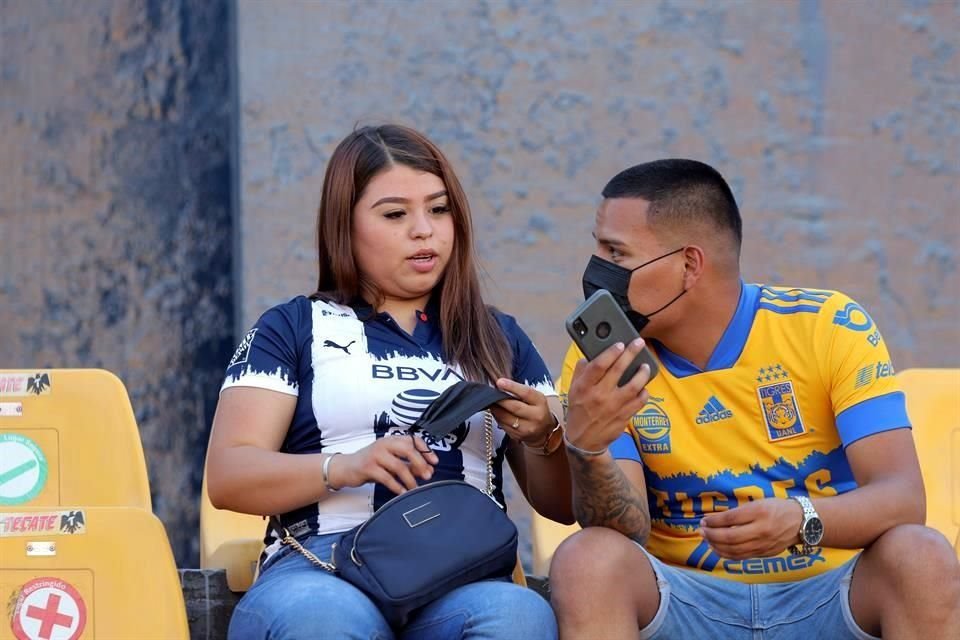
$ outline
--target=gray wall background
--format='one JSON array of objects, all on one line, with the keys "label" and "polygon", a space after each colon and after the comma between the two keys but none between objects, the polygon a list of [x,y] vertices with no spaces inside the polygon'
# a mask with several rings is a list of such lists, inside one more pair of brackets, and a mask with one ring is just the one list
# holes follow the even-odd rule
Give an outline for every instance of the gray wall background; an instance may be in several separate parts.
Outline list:
[{"label": "gray wall background", "polygon": [[557,374],[567,342],[561,320],[580,298],[579,276],[592,250],[590,233],[601,187],[614,173],[634,163],[666,156],[694,157],[716,165],[734,186],[745,218],[744,273],[753,281],[844,290],[865,305],[885,333],[898,367],[956,365],[960,355],[960,280],[957,273],[960,204],[960,2],[744,1],[530,2],[270,2],[238,0],[241,129],[240,292],[241,326],[248,327],[263,309],[315,285],[314,217],[326,162],[336,143],[357,124],[396,119],[426,131],[451,157],[471,200],[492,301],[517,315]]},{"label": "gray wall background", "polygon": [[231,256],[231,121],[234,111],[229,90],[229,6],[226,0],[183,1],[93,0],[83,2],[0,0],[0,368],[101,367],[117,373],[127,386],[140,429],[150,477],[154,509],[165,524],[181,566],[198,566],[198,499],[207,435],[225,363],[234,349]]},{"label": "gray wall background", "polygon": [[[197,497],[202,457],[222,369],[239,335],[269,306],[312,289],[315,276],[314,218],[325,164],[335,144],[357,124],[395,120],[423,129],[449,154],[471,198],[490,301],[517,315],[556,374],[566,343],[561,320],[579,299],[579,275],[591,251],[590,231],[600,189],[608,178],[629,164],[665,156],[691,156],[715,164],[733,184],[745,218],[744,273],[751,281],[842,289],[865,305],[885,333],[897,368],[960,365],[960,277],[957,270],[960,224],[960,4],[957,0],[653,2],[508,1],[99,0],[77,3],[0,0],[0,367],[103,366],[120,374],[130,390],[145,446],[157,511],[166,524],[181,565],[197,564]],[[232,95],[228,69],[237,69]]]}]

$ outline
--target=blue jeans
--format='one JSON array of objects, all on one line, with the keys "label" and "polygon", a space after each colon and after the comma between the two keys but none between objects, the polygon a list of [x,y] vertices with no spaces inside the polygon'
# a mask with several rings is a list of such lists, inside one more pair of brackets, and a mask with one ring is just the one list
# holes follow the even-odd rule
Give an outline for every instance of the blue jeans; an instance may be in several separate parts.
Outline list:
[{"label": "blue jeans", "polygon": [[[555,617],[548,603],[535,592],[506,581],[485,581],[471,584],[454,590],[414,613],[404,629],[392,629],[375,606],[364,594],[347,582],[313,565],[303,555],[285,546],[269,559],[257,580],[236,606],[228,631],[228,640],[324,640],[373,639],[426,640],[487,639],[550,640],[558,637]],[[302,544],[324,561],[330,558],[330,547],[339,534],[311,537]]]},{"label": "blue jeans", "polygon": [[794,582],[755,584],[742,583],[668,565],[660,561],[640,547],[652,564],[660,593],[660,605],[654,618],[640,633],[640,640],[665,640],[695,638],[721,638],[731,640],[809,640],[813,638],[828,638],[832,640],[879,640],[860,629],[854,620],[849,605],[849,587],[858,556],[841,566],[811,578]]}]

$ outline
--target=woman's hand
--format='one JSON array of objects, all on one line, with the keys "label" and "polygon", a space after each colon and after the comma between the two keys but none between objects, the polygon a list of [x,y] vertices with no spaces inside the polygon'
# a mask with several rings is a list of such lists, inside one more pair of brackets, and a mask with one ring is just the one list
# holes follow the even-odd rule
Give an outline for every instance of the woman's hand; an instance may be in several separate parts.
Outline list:
[{"label": "woman's hand", "polygon": [[370,482],[377,482],[399,495],[418,486],[416,476],[426,481],[433,476],[433,466],[439,462],[438,457],[418,435],[392,435],[378,439],[373,443],[353,453],[337,455],[330,463],[328,471],[330,485],[337,489],[345,487],[358,487]]},{"label": "woman's hand", "polygon": [[516,398],[503,400],[491,407],[491,411],[498,422],[512,439],[522,442],[532,448],[542,448],[557,423],[548,406],[546,397],[535,389],[506,378],[499,378],[496,386],[501,390],[511,394]]}]

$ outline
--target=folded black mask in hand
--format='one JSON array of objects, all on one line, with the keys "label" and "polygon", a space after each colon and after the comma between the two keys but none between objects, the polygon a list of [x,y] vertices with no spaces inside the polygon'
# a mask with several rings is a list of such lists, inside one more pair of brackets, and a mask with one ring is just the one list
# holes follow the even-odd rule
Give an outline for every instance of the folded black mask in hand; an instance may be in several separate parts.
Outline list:
[{"label": "folded black mask in hand", "polygon": [[487,384],[465,381],[460,381],[447,389],[433,400],[413,426],[412,431],[422,431],[439,441],[475,413],[485,409],[502,400],[515,397]]}]

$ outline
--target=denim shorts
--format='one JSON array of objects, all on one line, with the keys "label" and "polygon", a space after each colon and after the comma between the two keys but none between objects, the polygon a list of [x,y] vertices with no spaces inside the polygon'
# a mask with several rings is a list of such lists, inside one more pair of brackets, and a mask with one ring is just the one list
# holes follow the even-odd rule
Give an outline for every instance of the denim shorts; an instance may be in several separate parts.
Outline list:
[{"label": "denim shorts", "polygon": [[833,640],[879,640],[861,629],[854,621],[849,604],[850,584],[858,556],[841,566],[814,577],[795,582],[752,584],[738,582],[668,565],[655,558],[641,547],[654,568],[660,593],[660,604],[654,618],[640,633],[641,640],[659,640],[701,638],[713,638],[735,640],[808,640],[812,638],[829,638]]}]

